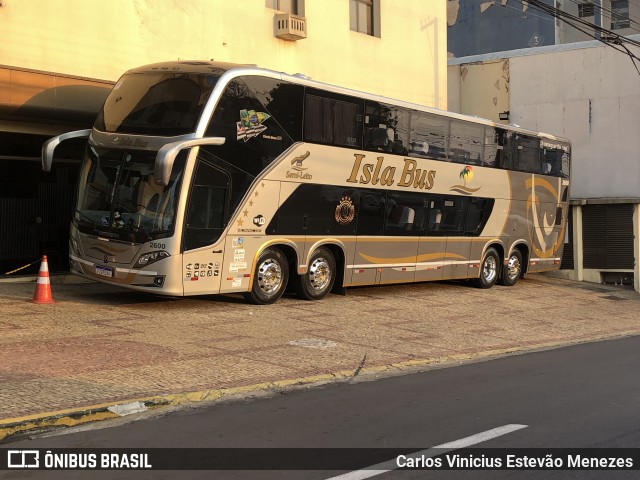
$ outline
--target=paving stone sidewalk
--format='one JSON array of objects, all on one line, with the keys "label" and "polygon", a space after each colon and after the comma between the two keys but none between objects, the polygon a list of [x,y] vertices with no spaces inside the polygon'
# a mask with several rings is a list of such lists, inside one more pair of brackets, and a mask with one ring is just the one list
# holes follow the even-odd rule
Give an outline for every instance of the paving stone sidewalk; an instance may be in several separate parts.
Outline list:
[{"label": "paving stone sidewalk", "polygon": [[276,305],[258,306],[246,304],[241,296],[230,295],[177,299],[137,293],[97,283],[69,281],[69,277],[53,277],[54,305],[31,304],[35,283],[0,283],[0,426],[68,410],[158,396],[191,392],[194,400],[199,392],[244,388],[249,393],[254,386],[346,377],[352,372],[381,372],[387,369],[399,370],[509,353],[640,333],[640,295],[626,288],[574,282],[540,275],[530,275],[511,288],[497,286],[489,290],[474,289],[462,282],[431,283],[388,287],[348,289],[346,296],[331,295],[321,302],[305,302],[286,295]]}]

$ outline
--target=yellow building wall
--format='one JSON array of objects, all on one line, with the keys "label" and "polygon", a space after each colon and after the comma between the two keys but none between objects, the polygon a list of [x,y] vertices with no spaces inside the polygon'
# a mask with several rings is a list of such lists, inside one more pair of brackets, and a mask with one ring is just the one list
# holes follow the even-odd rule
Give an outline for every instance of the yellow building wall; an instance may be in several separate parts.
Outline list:
[{"label": "yellow building wall", "polygon": [[291,42],[275,38],[273,20],[276,11],[266,7],[265,0],[57,0],[2,0],[0,10],[0,65],[112,81],[116,80],[125,70],[144,64],[172,60],[211,60],[252,64],[289,73],[302,73],[316,80],[446,109],[447,90],[446,49],[446,0],[381,0],[381,38],[350,31],[349,25],[349,2],[345,0],[306,0],[307,39]]}]

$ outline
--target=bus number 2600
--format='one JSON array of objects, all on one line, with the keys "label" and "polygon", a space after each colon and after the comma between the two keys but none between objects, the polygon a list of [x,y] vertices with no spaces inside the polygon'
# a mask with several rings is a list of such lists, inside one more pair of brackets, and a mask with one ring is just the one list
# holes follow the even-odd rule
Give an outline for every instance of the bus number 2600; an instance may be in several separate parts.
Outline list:
[{"label": "bus number 2600", "polygon": [[151,242],[149,244],[149,248],[160,249],[164,250],[166,248],[166,244],[163,243]]}]

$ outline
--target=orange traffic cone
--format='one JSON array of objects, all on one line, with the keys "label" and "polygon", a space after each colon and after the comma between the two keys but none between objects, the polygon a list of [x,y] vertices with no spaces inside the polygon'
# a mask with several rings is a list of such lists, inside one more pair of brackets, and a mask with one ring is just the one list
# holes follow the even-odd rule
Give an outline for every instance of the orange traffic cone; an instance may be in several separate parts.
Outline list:
[{"label": "orange traffic cone", "polygon": [[33,300],[33,303],[42,304],[48,304],[55,303],[52,297],[48,266],[47,256],[43,255],[40,268],[37,279],[37,285]]}]

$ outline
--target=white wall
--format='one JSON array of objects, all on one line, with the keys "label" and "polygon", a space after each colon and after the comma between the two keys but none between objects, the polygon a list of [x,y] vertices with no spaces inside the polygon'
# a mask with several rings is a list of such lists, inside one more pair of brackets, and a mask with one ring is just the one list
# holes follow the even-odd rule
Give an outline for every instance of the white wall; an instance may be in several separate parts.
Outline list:
[{"label": "white wall", "polygon": [[[572,198],[638,197],[640,193],[640,75],[635,69],[629,57],[603,45],[597,47],[544,53],[510,58],[510,99],[511,121],[523,127],[567,137],[573,143]],[[634,48],[635,55],[640,55],[640,48]]]}]

